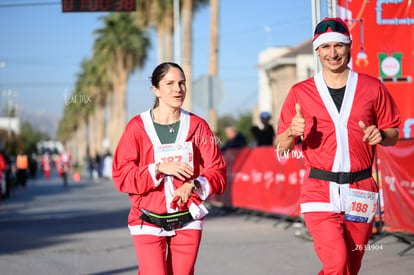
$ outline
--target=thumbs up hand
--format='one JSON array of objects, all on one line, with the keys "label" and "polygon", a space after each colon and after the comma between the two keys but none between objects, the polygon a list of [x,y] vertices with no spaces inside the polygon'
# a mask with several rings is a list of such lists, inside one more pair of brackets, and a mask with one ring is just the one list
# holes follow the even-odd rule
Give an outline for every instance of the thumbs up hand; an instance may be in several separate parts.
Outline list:
[{"label": "thumbs up hand", "polygon": [[375,126],[377,125],[366,126],[366,125],[363,121],[359,121],[359,125],[362,130],[364,133],[363,140],[364,142],[368,141],[368,144],[371,145],[375,145],[380,143],[383,139],[381,135],[380,130]]},{"label": "thumbs up hand", "polygon": [[296,103],[295,108],[296,109],[296,113],[294,117],[292,119],[289,129],[289,136],[292,137],[298,137],[303,135],[304,134],[305,126],[305,120],[303,117],[301,110],[300,104],[298,103]]}]

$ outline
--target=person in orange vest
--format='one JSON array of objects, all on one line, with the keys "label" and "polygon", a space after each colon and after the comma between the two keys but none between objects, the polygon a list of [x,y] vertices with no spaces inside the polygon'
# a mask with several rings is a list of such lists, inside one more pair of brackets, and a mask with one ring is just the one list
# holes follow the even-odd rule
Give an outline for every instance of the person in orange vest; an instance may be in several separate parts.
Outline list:
[{"label": "person in orange vest", "polygon": [[17,171],[16,176],[17,182],[17,186],[21,185],[24,189],[26,187],[27,179],[28,159],[27,155],[22,152],[21,152],[17,155],[16,159],[16,163]]}]

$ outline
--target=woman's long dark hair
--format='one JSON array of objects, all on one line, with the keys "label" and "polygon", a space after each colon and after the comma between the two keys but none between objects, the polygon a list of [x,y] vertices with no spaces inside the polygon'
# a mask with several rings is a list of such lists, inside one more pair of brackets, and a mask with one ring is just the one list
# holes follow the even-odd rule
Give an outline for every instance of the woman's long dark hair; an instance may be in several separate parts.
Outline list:
[{"label": "woman's long dark hair", "polygon": [[[167,74],[170,69],[171,68],[175,68],[179,69],[182,73],[184,75],[185,75],[183,70],[177,63],[169,62],[166,62],[159,64],[154,70],[151,77],[150,77],[152,85],[156,87],[157,88],[159,88],[159,83],[163,77]],[[156,97],[154,102],[153,109],[157,107],[158,107],[159,103],[159,99],[160,98]]]}]

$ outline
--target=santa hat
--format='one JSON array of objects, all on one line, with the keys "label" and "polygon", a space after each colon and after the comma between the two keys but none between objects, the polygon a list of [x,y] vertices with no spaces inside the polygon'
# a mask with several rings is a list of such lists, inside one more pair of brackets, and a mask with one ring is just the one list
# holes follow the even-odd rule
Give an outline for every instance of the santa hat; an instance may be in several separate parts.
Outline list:
[{"label": "santa hat", "polygon": [[313,43],[313,49],[315,50],[321,45],[325,43],[334,42],[339,42],[347,44],[350,44],[352,41],[350,37],[350,33],[347,24],[340,18],[324,18],[315,28]]}]

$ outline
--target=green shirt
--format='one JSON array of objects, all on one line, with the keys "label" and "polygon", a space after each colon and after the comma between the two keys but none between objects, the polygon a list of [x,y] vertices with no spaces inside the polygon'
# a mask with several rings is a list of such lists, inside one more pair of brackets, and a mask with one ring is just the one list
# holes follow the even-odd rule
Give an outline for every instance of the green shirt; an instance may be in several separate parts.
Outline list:
[{"label": "green shirt", "polygon": [[[153,121],[154,126],[158,137],[161,143],[162,144],[175,143],[180,125],[180,120],[172,124],[165,125],[156,123]],[[152,115],[152,110],[151,112],[151,117]],[[173,129],[173,131],[171,130],[169,129]]]}]

